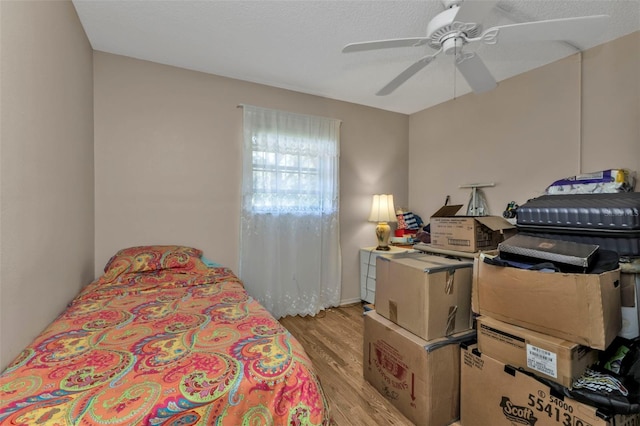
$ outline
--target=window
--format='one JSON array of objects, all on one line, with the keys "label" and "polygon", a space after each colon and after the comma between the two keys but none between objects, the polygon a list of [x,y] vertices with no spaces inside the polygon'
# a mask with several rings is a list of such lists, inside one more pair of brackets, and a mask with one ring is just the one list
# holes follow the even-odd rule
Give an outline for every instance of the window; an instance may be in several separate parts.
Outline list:
[{"label": "window", "polygon": [[337,206],[327,201],[336,197],[332,190],[327,193],[323,180],[327,178],[326,162],[335,157],[335,142],[330,140],[313,140],[301,135],[283,135],[262,133],[252,136],[252,164],[253,176],[252,180],[253,194],[250,207],[254,213],[269,213],[318,214],[329,213]]}]

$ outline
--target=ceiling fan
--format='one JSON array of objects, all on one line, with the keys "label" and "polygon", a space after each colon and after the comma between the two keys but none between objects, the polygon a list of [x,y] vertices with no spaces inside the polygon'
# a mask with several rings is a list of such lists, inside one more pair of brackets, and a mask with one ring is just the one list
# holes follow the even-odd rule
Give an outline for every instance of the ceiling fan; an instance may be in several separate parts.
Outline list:
[{"label": "ceiling fan", "polygon": [[482,42],[488,45],[511,42],[546,41],[569,40],[577,37],[591,35],[603,31],[609,19],[609,15],[600,15],[527,22],[492,27],[483,32],[482,20],[496,4],[499,0],[442,0],[445,10],[437,15],[428,23],[425,37],[404,38],[352,43],[345,46],[341,52],[346,53],[400,47],[415,47],[427,45],[436,51],[419,59],[407,68],[375,94],[379,96],[388,95],[429,64],[440,54],[455,55],[455,65],[475,93],[487,92],[497,86],[496,81],[478,54],[474,52],[463,52],[464,46],[469,43]]}]

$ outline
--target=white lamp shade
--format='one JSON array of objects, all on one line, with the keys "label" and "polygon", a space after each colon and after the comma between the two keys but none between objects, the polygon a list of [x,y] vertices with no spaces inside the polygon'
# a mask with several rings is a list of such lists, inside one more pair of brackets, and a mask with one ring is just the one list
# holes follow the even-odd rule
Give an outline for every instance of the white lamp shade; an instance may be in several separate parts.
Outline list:
[{"label": "white lamp shade", "polygon": [[374,195],[372,203],[371,212],[368,220],[372,222],[397,222],[393,199],[393,195],[387,194],[382,194],[380,195]]}]

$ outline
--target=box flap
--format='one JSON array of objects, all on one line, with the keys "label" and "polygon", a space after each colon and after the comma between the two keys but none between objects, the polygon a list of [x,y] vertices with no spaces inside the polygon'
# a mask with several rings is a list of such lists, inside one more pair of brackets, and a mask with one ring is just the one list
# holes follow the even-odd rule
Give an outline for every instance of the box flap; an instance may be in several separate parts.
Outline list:
[{"label": "box flap", "polygon": [[462,205],[445,205],[435,212],[431,217],[442,217],[453,216],[464,206]]},{"label": "box flap", "polygon": [[481,325],[485,325],[491,328],[496,328],[511,337],[514,335],[516,339],[521,339],[528,343],[532,340],[537,344],[541,342],[547,345],[552,345],[570,352],[582,347],[584,345],[561,338],[552,336],[512,324],[507,323],[484,315],[477,318],[477,322]]},{"label": "box flap", "polygon": [[503,218],[499,216],[474,216],[475,220],[494,231],[509,229],[513,229],[517,227]]},{"label": "box flap", "polygon": [[401,264],[405,266],[417,269],[427,274],[430,274],[445,271],[452,271],[459,268],[469,268],[473,267],[473,261],[466,259],[465,260],[451,259],[440,256],[432,256],[419,253],[414,253],[410,255],[398,258],[392,259],[393,262]]}]

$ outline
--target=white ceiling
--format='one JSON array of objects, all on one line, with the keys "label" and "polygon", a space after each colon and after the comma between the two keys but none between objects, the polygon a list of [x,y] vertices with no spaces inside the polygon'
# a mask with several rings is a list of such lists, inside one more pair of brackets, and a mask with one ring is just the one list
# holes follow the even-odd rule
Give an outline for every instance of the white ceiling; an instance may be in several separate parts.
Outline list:
[{"label": "white ceiling", "polygon": [[[369,106],[407,114],[413,113],[469,92],[469,86],[455,69],[451,56],[441,55],[389,96],[375,96],[376,92],[416,60],[435,51],[428,46],[408,47],[344,54],[340,52],[347,43],[383,39],[425,36],[428,20],[445,9],[440,0],[225,0],[72,0],[92,46],[95,50],[107,52]],[[465,48],[481,55],[493,76],[499,81],[640,29],[640,0],[501,0],[484,20],[484,27],[529,21],[603,14],[611,15],[607,29],[602,33],[566,42],[538,42],[489,46],[481,43],[468,44]]]}]

